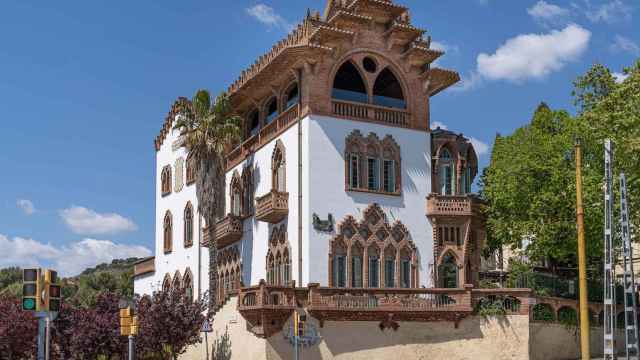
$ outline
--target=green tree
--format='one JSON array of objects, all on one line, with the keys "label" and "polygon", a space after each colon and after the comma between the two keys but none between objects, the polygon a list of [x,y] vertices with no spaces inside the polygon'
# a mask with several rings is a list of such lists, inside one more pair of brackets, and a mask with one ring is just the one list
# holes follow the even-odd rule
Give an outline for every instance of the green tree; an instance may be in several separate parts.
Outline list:
[{"label": "green tree", "polygon": [[581,138],[586,166],[583,170],[585,191],[585,211],[586,223],[590,225],[586,236],[590,245],[588,251],[593,257],[600,250],[601,227],[597,226],[600,215],[597,211],[601,201],[600,189],[602,173],[593,138],[586,133],[584,125],[570,116],[566,111],[554,111],[542,102],[536,110],[530,124],[516,130],[512,135],[496,138],[490,164],[483,174],[481,193],[487,203],[486,211],[489,246],[496,247],[503,244],[515,248],[520,248],[524,239],[531,240],[526,253],[534,260],[546,259],[556,264],[574,264],[576,251],[575,202],[575,164],[572,157],[575,140]]},{"label": "green tree", "polygon": [[174,128],[179,129],[186,142],[186,146],[191,156],[195,157],[196,165],[196,194],[198,201],[198,210],[205,220],[208,227],[210,243],[209,247],[209,297],[210,309],[214,308],[217,300],[216,295],[215,273],[217,257],[217,247],[215,243],[215,228],[218,218],[223,215],[225,206],[225,163],[224,152],[241,140],[241,118],[234,113],[230,99],[225,93],[220,94],[212,104],[209,91],[204,90],[198,90],[190,102],[183,100],[182,111],[175,124]]}]

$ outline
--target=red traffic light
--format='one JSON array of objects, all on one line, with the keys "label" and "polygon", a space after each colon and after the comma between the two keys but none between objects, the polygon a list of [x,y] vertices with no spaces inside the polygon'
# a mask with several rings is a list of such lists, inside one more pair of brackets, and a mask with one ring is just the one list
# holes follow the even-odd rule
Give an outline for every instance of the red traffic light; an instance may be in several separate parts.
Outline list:
[{"label": "red traffic light", "polygon": [[24,269],[23,272],[23,281],[26,282],[36,282],[38,277],[38,270],[36,269]]},{"label": "red traffic light", "polygon": [[49,285],[49,297],[52,298],[60,298],[61,296],[61,289],[59,285]]}]

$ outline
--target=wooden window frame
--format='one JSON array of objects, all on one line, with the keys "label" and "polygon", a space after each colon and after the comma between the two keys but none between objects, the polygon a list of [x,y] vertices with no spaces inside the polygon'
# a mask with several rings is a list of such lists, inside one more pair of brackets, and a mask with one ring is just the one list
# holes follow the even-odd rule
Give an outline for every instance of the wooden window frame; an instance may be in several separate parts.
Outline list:
[{"label": "wooden window frame", "polygon": [[185,249],[193,246],[194,230],[194,211],[191,202],[188,202],[185,207],[183,219],[184,225],[184,235],[183,233],[184,238],[183,240]]},{"label": "wooden window frame", "polygon": [[171,253],[173,249],[173,218],[171,212],[167,211],[165,214],[163,221],[163,248],[165,254]]},{"label": "wooden window frame", "polygon": [[[397,196],[401,196],[401,165],[400,148],[391,135],[386,135],[384,139],[380,140],[375,133],[370,133],[365,139],[362,135],[359,130],[355,130],[345,139],[345,152],[344,156],[345,164],[345,191],[352,191]],[[370,172],[370,167],[371,161],[375,162],[374,174]],[[388,171],[385,164],[391,164],[393,170]],[[394,178],[385,177],[385,173]],[[371,185],[371,178],[375,183]]]},{"label": "wooden window frame", "polygon": [[161,194],[163,197],[168,195],[171,194],[172,190],[172,172],[171,165],[167,165],[162,169],[161,176]]}]

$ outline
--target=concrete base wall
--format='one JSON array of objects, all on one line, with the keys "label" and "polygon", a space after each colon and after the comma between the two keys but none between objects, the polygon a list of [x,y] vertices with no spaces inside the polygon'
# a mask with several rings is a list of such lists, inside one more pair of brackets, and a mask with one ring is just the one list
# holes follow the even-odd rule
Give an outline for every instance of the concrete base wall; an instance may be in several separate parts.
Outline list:
[{"label": "concrete base wall", "polygon": [[[326,321],[321,329],[316,319],[309,318],[309,322],[318,331],[319,339],[315,345],[302,349],[301,355],[304,360],[337,359],[369,360],[378,359],[394,359],[499,360],[503,359],[518,360],[558,360],[577,359],[579,355],[579,336],[575,329],[568,329],[561,325],[554,324],[530,323],[527,315],[510,315],[505,317],[489,318],[474,316],[462,320],[457,329],[451,322],[401,322],[397,331],[390,329],[380,330],[378,322],[338,322]],[[209,351],[214,339],[222,335],[227,330],[231,338],[232,360],[288,360],[294,358],[293,347],[281,332],[267,339],[260,339],[247,330],[246,320],[236,311],[237,298],[233,297],[216,315],[212,333],[208,335]],[[204,338],[202,344],[191,347],[180,360],[201,360],[206,359]],[[593,356],[602,354],[602,330],[594,327],[591,334],[591,347]],[[288,322],[284,332],[288,332]]]}]

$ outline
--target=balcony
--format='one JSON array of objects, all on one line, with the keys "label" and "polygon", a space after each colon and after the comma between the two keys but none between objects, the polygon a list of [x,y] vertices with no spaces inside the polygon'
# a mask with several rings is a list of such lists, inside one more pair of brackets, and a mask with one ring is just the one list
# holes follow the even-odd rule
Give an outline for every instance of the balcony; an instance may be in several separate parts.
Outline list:
[{"label": "balcony", "polygon": [[259,133],[249,138],[226,155],[225,159],[226,165],[226,170],[228,171],[242,162],[250,154],[256,151],[268,143],[295,123],[299,116],[299,106],[295,105],[284,111],[280,114],[272,121],[261,129]]},{"label": "balcony", "polygon": [[411,119],[410,113],[405,110],[391,108],[369,104],[332,99],[332,114],[337,117],[384,124],[387,125],[403,127],[410,127]]},{"label": "balcony", "polygon": [[144,259],[135,263],[134,266],[134,277],[135,277],[155,272],[155,257],[151,257]]},{"label": "balcony", "polygon": [[288,213],[288,202],[289,192],[280,192],[272,189],[270,192],[263,196],[256,199],[255,217],[257,220],[275,224],[287,217]]},{"label": "balcony", "polygon": [[243,223],[242,219],[236,216],[230,214],[221,220],[216,224],[215,235],[217,243],[217,248],[220,249],[240,240],[243,234]]},{"label": "balcony", "polygon": [[426,212],[427,216],[472,216],[480,214],[480,200],[476,197],[472,195],[460,196],[453,196],[441,195],[432,193],[427,198],[427,207]]},{"label": "balcony", "polygon": [[296,307],[296,288],[292,287],[274,286],[267,286],[264,280],[261,280],[260,285],[242,289],[239,291],[238,304],[238,310],[247,321],[249,329],[257,336],[262,338],[266,338],[280,331],[285,323]]},{"label": "balcony", "polygon": [[387,320],[394,322],[401,321],[453,321],[456,325],[463,318],[471,314],[473,310],[471,292],[471,288],[457,289],[413,289],[395,288],[391,289],[379,288],[326,288],[310,285],[308,309],[311,315],[321,321],[329,320],[334,321],[381,321],[381,326],[397,326],[392,324],[386,324]]}]

